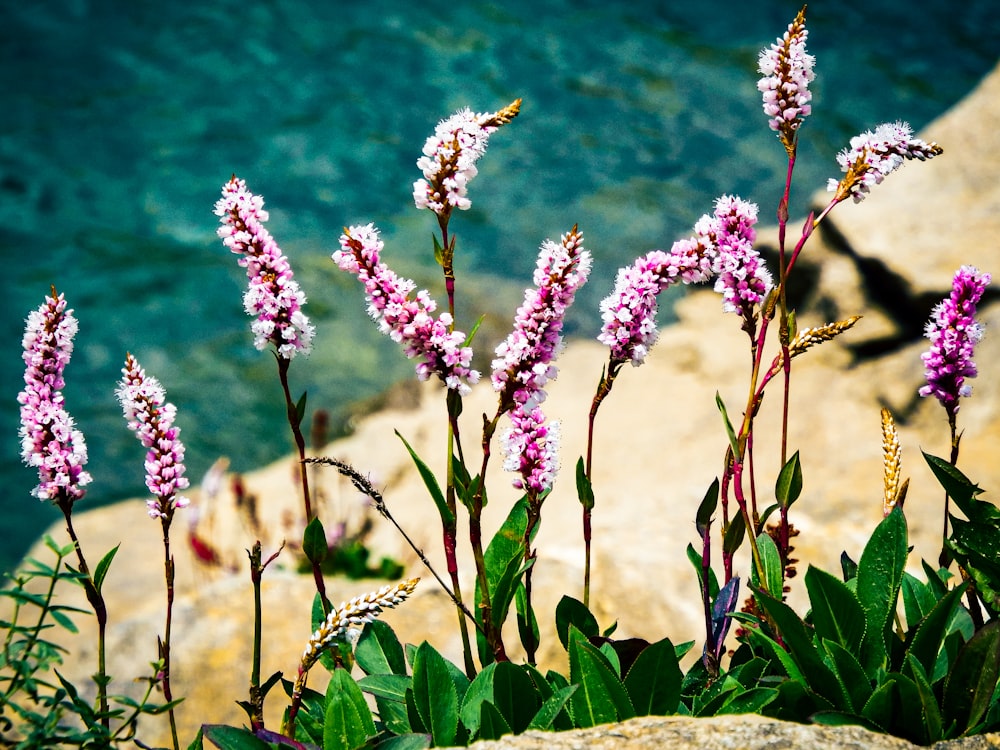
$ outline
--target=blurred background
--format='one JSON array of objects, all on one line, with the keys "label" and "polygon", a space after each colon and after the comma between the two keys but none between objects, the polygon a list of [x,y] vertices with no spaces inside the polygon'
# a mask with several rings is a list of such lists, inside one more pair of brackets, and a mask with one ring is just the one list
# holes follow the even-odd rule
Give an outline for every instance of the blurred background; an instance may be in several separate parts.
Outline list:
[{"label": "blurred background", "polygon": [[[28,495],[37,477],[19,461],[17,394],[22,387],[21,339],[25,317],[54,285],[65,294],[81,325],[65,391],[68,409],[86,436],[94,481],[76,511],[144,493],[143,449],[126,428],[113,392],[127,351],[131,351],[176,404],[192,484],[218,456],[229,456],[232,470],[248,471],[292,450],[272,355],[255,351],[241,300],[246,276],[217,238],[213,205],[232,173],[265,198],[270,230],[290,260],[318,332],[314,353],[291,366],[292,389],[309,393],[309,408],[329,411],[334,434],[348,429],[351,411],[413,373],[412,365],[366,318],[360,286],[329,261],[343,226],[373,221],[384,231],[384,261],[442,298],[440,274],[432,258],[433,215],[411,204],[416,158],[435,124],[461,107],[490,112],[522,96],[522,115],[494,135],[469,192],[474,207],[451,220],[458,241],[459,327],[467,329],[486,305],[487,325],[477,340],[483,367],[529,282],[538,246],[579,223],[596,265],[567,325],[570,335],[593,338],[599,330],[598,302],[610,291],[617,268],[653,247],[669,247],[722,193],[736,193],[761,205],[761,223],[772,223],[786,167],[784,150],[766,124],[756,86],[757,53],[783,32],[801,6],[784,0],[691,3],[566,1],[313,3],[302,0],[135,3],[67,0],[31,4],[0,0],[4,21],[0,34],[0,252],[5,270],[0,310],[0,570],[9,569],[59,512]],[[804,216],[809,196],[839,171],[833,158],[852,135],[888,120],[904,119],[918,129],[965,95],[1000,57],[1000,25],[993,0],[911,2],[903,13],[897,0],[869,0],[862,9],[818,2],[808,10],[809,52],[817,56],[813,114],[803,127],[791,213]]]}]

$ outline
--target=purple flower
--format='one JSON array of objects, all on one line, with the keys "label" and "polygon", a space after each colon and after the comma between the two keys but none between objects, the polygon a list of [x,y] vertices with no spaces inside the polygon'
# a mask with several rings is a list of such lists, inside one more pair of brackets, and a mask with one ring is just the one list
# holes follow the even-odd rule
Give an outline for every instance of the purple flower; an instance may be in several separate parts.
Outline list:
[{"label": "purple flower", "polygon": [[835,201],[840,201],[852,196],[855,203],[861,202],[870,191],[871,187],[881,183],[887,175],[899,168],[905,159],[926,160],[942,153],[942,149],[935,143],[913,138],[911,128],[908,123],[896,122],[879,125],[874,132],[866,131],[851,139],[850,146],[839,153],[837,159],[845,175],[839,182],[831,178],[828,183],[828,191],[836,191]]},{"label": "purple flower", "polygon": [[92,481],[90,474],[83,470],[88,458],[84,437],[64,407],[63,386],[63,371],[73,352],[73,342],[78,326],[72,311],[66,309],[66,299],[53,288],[44,303],[28,316],[22,343],[24,352],[22,357],[26,367],[24,377],[25,387],[19,394],[21,455],[25,464],[38,470],[39,484],[31,493],[40,500],[53,500],[67,507],[85,495],[83,487]]},{"label": "purple flower", "polygon": [[975,346],[983,336],[983,326],[974,320],[977,304],[991,281],[990,273],[981,273],[973,266],[963,266],[955,273],[951,295],[936,305],[925,328],[925,335],[932,342],[929,350],[922,355],[927,383],[918,390],[921,396],[935,396],[952,417],[959,411],[959,397],[971,395],[972,388],[964,380],[977,376],[977,367],[972,358]]},{"label": "purple flower", "polygon": [[153,518],[171,519],[174,509],[186,507],[189,503],[188,498],[176,494],[190,486],[185,474],[183,443],[178,439],[179,429],[173,425],[176,409],[171,403],[165,403],[165,391],[156,378],[148,377],[132,355],[128,353],[121,382],[116,392],[129,428],[135,432],[141,444],[148,449],[145,460],[146,486],[154,498],[147,501],[148,514]]},{"label": "purple flower", "polygon": [[476,114],[466,107],[438,124],[433,135],[428,138],[417,164],[425,176],[413,184],[414,201],[417,208],[427,208],[446,219],[454,208],[467,209],[472,205],[467,196],[467,183],[477,175],[476,161],[485,153],[490,135],[500,126],[510,122],[518,114],[521,103],[519,99],[497,112]]},{"label": "purple flower", "polygon": [[517,404],[528,410],[545,399],[544,387],[548,380],[556,376],[557,369],[551,363],[561,349],[564,317],[578,290],[587,280],[592,264],[591,254],[582,247],[583,234],[575,227],[569,233],[562,236],[559,244],[548,239],[542,244],[533,278],[535,287],[526,289],[523,302],[516,313],[512,333],[495,349],[496,357],[492,363],[492,382],[495,390],[501,393],[501,404],[508,406]]},{"label": "purple flower", "polygon": [[513,480],[513,486],[535,496],[551,489],[558,471],[558,450],[560,438],[560,425],[558,421],[545,424],[545,415],[538,406],[530,409],[516,407],[510,414],[512,427],[501,436],[501,446],[505,455],[504,470],[511,472],[517,472],[519,476]]},{"label": "purple flower", "polygon": [[383,244],[374,225],[348,227],[340,238],[341,250],[333,253],[332,258],[341,269],[355,274],[365,287],[369,315],[378,323],[380,331],[402,345],[407,357],[422,359],[416,368],[418,378],[425,381],[434,373],[450,388],[465,396],[470,392],[470,385],[478,382],[480,374],[471,368],[472,348],[464,345],[466,334],[451,329],[453,321],[450,313],[442,312],[436,319],[432,314],[438,306],[426,290],[421,290],[411,299],[415,284],[412,280],[400,278],[379,260]]},{"label": "purple flower", "polygon": [[234,177],[222,188],[222,198],[216,203],[215,212],[221,219],[222,226],[217,231],[226,246],[241,257],[237,263],[247,270],[249,287],[244,297],[244,306],[247,314],[258,318],[251,326],[254,336],[254,346],[262,351],[268,342],[273,343],[280,357],[290,361],[298,352],[309,353],[315,330],[301,310],[307,299],[295,281],[287,259],[263,225],[268,219],[268,212],[263,209],[263,199],[249,192],[244,181]]},{"label": "purple flower", "polygon": [[753,227],[757,220],[758,207],[735,196],[724,195],[717,200],[713,219],[702,229],[716,246],[713,269],[717,275],[715,290],[723,295],[723,307],[726,312],[735,312],[747,319],[753,315],[753,307],[761,303],[773,286],[772,278],[753,245],[755,234]]},{"label": "purple flower", "polygon": [[805,27],[805,8],[803,8],[789,26],[785,34],[767,49],[761,51],[759,58],[759,70],[763,75],[757,85],[763,96],[763,109],[769,120],[770,128],[778,132],[786,148],[792,150],[796,132],[805,117],[811,113],[811,103],[812,95],[807,86],[816,78],[813,69],[815,58],[805,52],[808,33]]}]

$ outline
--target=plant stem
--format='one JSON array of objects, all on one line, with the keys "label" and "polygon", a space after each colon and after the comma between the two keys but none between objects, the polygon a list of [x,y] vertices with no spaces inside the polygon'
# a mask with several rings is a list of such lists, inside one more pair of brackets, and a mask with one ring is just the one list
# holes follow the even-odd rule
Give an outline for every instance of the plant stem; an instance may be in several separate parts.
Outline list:
[{"label": "plant stem", "polygon": [[[166,610],[164,636],[160,648],[160,657],[162,661],[162,683],[165,702],[169,704],[173,699],[170,679],[171,669],[171,656],[170,652],[171,640],[172,610],[174,598],[174,561],[170,553],[169,536],[169,529],[173,511],[169,511],[162,516],[161,521],[163,535],[165,580],[166,584]],[[172,705],[168,710],[168,716],[174,750],[179,750],[179,744],[174,709]]]},{"label": "plant stem", "polygon": [[[299,469],[304,501],[305,521],[307,525],[315,517],[310,498],[311,498],[306,463],[305,440],[301,430],[301,420],[295,403],[292,398],[288,381],[288,372],[291,360],[282,357],[275,353],[278,366],[279,377],[286,403],[286,413],[299,456]],[[319,561],[311,561],[314,580],[322,605],[324,614],[329,614],[331,606],[326,594],[325,583]]]},{"label": "plant stem", "polygon": [[109,706],[107,696],[106,646],[107,607],[102,594],[97,590],[72,523],[71,513],[72,509],[72,501],[62,493],[55,503],[63,513],[67,527],[67,531],[74,546],[78,558],[79,570],[83,575],[82,583],[88,600],[94,610],[98,626],[98,669],[94,679],[97,684],[98,708],[101,718],[101,723],[106,730],[110,730]]}]

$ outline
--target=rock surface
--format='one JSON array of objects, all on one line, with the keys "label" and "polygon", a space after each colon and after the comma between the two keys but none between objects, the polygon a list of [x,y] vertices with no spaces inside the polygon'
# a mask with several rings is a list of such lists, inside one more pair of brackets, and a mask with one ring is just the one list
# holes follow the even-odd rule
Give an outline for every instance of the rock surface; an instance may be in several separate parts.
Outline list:
[{"label": "rock surface", "polygon": [[[915,394],[923,378],[920,329],[959,265],[970,263],[1000,274],[1000,130],[1000,70],[994,70],[971,95],[920,134],[943,145],[946,154],[926,164],[908,163],[859,206],[838,206],[829,228],[813,237],[802,256],[801,276],[810,282],[795,289],[800,326],[814,326],[861,312],[867,315],[854,330],[799,357],[792,369],[790,447],[801,452],[806,490],[791,512],[802,573],[809,563],[837,572],[842,549],[856,558],[882,514],[882,460],[879,408],[887,405],[896,416],[903,448],[903,475],[912,478],[906,508],[916,569],[921,558],[936,559],[940,546],[943,496],[918,451],[947,456],[949,439],[944,410]],[[712,292],[700,291],[679,301],[677,324],[665,328],[646,365],[623,372],[596,420],[593,609],[604,627],[618,620],[620,637],[671,638],[675,643],[700,638],[695,578],[683,550],[697,541],[693,515],[706,489],[721,470],[726,438],[715,402],[717,391],[735,416],[747,398],[746,337]],[[228,487],[213,499],[192,492],[201,515],[196,530],[222,552],[223,567],[199,565],[184,542],[189,511],[176,516],[177,593],[174,618],[174,693],[188,698],[177,710],[181,740],[186,743],[202,722],[242,723],[244,716],[234,701],[246,698],[251,648],[252,594],[244,550],[260,537],[266,554],[301,536],[295,466],[289,458],[243,478],[247,491],[258,499],[254,522]],[[163,567],[159,527],[137,500],[78,514],[77,531],[92,560],[122,542],[105,586],[109,602],[109,670],[116,678],[111,691],[137,693],[130,679],[147,673],[163,623]],[[534,583],[537,611],[543,615],[540,663],[565,670],[565,657],[545,617],[563,594],[582,597],[583,551],[572,471],[585,446],[588,409],[608,353],[599,343],[573,341],[561,358],[545,411],[563,423],[562,480],[544,505]],[[352,435],[328,446],[323,453],[352,463],[382,489],[394,517],[443,572],[438,516],[394,430],[403,435],[440,475],[445,443],[445,412],[441,389],[433,383],[402,390],[404,406],[391,406],[360,421]],[[480,747],[746,747],[908,747],[907,743],[849,728],[806,727],[743,717],[706,720],[644,719],[582,733],[522,737]],[[958,416],[964,434],[959,466],[991,495],[1000,484],[1000,390],[995,386],[1000,357],[1000,311],[993,294],[980,310],[988,332],[976,355],[982,375]],[[263,676],[279,670],[292,677],[310,631],[311,577],[295,574],[288,550],[264,576]],[[368,541],[375,552],[406,561],[409,574],[425,576],[414,600],[384,616],[406,642],[431,641],[451,659],[461,660],[454,609],[392,527],[377,520]],[[778,470],[779,393],[776,387],[760,412],[755,443],[759,492],[766,498]],[[340,518],[358,519],[364,512],[351,484],[324,468],[316,478],[328,529]],[[62,673],[82,686],[94,670],[93,625],[84,620]],[[486,529],[496,528],[516,494],[494,459],[490,471]],[[475,452],[478,414],[495,412],[495,396],[484,384],[465,401],[465,450]],[[332,579],[327,584],[334,603],[372,589],[381,582]],[[145,721],[139,735],[152,744],[165,742],[165,720]],[[277,725],[284,700],[274,693],[268,703],[267,722]],[[472,591],[470,555],[462,551],[463,591]],[[804,588],[794,580],[790,602],[803,612]],[[980,739],[970,746],[997,747],[996,738]]]}]

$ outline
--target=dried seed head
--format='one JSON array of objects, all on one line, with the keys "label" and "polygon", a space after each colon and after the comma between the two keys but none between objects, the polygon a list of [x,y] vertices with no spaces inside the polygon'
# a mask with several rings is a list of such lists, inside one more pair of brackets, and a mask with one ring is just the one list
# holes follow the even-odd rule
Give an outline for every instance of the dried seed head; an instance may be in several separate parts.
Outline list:
[{"label": "dried seed head", "polygon": [[884,516],[888,516],[897,503],[901,504],[905,495],[906,483],[900,484],[901,470],[901,449],[893,417],[888,409],[884,408],[881,411],[882,439],[884,466],[884,488],[883,511]]},{"label": "dried seed head", "polygon": [[[831,340],[853,327],[862,316],[856,315],[845,319],[814,328],[807,328],[800,330],[789,344],[788,351],[791,359],[803,353],[810,348],[825,341]],[[772,377],[782,369],[783,357],[779,352],[770,369],[769,377]]]},{"label": "dried seed head", "polygon": [[323,651],[337,638],[359,632],[363,626],[378,617],[384,609],[394,608],[411,595],[420,579],[414,578],[385,586],[378,590],[355,598],[332,610],[325,620],[311,636],[302,657],[300,671],[305,672],[313,665]]}]

